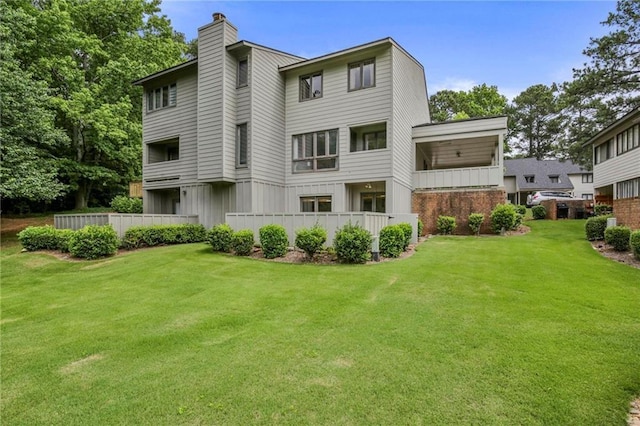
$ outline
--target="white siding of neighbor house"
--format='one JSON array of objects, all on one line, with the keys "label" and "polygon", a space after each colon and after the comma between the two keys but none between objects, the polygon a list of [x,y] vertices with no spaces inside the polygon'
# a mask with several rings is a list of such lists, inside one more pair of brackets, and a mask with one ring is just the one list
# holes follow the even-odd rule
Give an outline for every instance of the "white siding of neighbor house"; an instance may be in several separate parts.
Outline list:
[{"label": "white siding of neighbor house", "polygon": [[[285,168],[286,184],[295,187],[302,186],[306,190],[318,182],[337,183],[383,179],[391,175],[390,148],[379,150],[349,153],[350,127],[383,122],[387,122],[388,132],[392,115],[391,86],[391,50],[388,45],[383,47],[355,53],[347,58],[340,58],[312,64],[308,67],[298,68],[286,72],[286,101]],[[292,173],[292,135],[339,128],[338,170],[303,173]],[[348,92],[348,64],[375,57],[375,87]],[[323,71],[323,93],[321,98],[299,102],[299,77],[317,71]],[[332,211],[344,211],[344,187],[339,193],[329,192],[334,195]],[[293,201],[289,190],[287,198],[289,208]],[[387,146],[391,144],[388,133]],[[298,205],[291,211],[299,211]],[[322,194],[310,192],[306,195]],[[342,200],[336,200],[338,195]]]},{"label": "white siding of neighbor house", "polygon": [[[199,181],[217,181],[225,179],[232,180],[235,176],[235,149],[230,147],[235,147],[235,59],[226,51],[225,46],[237,41],[237,30],[226,21],[222,20],[211,23],[199,29],[198,33],[199,45],[198,68],[198,95],[197,99],[198,113],[198,143],[197,172]],[[233,162],[233,170],[229,168],[230,157]]]},{"label": "white siding of neighbor house", "polygon": [[594,189],[613,184],[615,189],[615,183],[635,178],[640,177],[640,147],[616,156],[601,163],[594,165]]},{"label": "white siding of neighbor house", "polygon": [[574,187],[573,193],[574,197],[581,198],[583,194],[594,194],[594,188],[593,183],[582,183],[582,173],[578,174],[569,174],[568,176],[571,182]]},{"label": "white siding of neighbor house", "polygon": [[[425,76],[423,68],[418,64],[402,50],[394,46],[392,50],[393,68],[393,122],[391,132],[393,159],[393,178],[411,188],[415,149],[412,138],[412,127],[430,122]],[[393,211],[410,212],[410,204],[402,205],[399,199],[393,206]]]},{"label": "white siding of neighbor house", "polygon": [[516,179],[513,175],[508,177],[504,177],[504,183],[505,191],[509,194],[518,192],[516,183]]},{"label": "white siding of neighbor house", "polygon": [[[144,189],[171,187],[182,184],[195,182],[197,177],[194,165],[196,161],[197,147],[197,78],[196,67],[191,67],[178,75],[176,79],[153,85],[145,86],[145,96],[143,104],[143,183]],[[176,82],[177,95],[176,106],[147,112],[146,90],[169,83]],[[179,160],[165,161],[149,164],[149,153],[148,144],[169,139],[179,137]],[[172,181],[152,181],[156,179],[163,178],[168,176],[179,178]]]}]

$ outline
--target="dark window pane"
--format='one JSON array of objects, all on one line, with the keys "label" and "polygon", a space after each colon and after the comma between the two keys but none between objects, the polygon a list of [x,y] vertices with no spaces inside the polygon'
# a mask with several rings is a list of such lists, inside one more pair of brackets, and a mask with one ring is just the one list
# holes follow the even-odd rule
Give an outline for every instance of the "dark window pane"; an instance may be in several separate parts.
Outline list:
[{"label": "dark window pane", "polygon": [[336,168],[336,158],[327,158],[325,159],[318,159],[317,162],[317,168],[318,170],[327,169],[332,169]]},{"label": "dark window pane", "polygon": [[162,105],[163,107],[167,107],[169,104],[169,93],[168,86],[164,86],[162,90]]},{"label": "dark window pane", "polygon": [[309,171],[313,170],[313,160],[305,160],[303,161],[295,161],[293,164],[294,172]]},{"label": "dark window pane", "polygon": [[174,106],[177,104],[177,88],[176,84],[173,84],[169,86],[169,105]]},{"label": "dark window pane", "polygon": [[316,149],[316,155],[319,156],[323,156],[327,155],[326,148],[326,136],[325,132],[319,132],[318,134],[317,132]]},{"label": "dark window pane", "polygon": [[323,75],[319,74],[318,75],[314,75],[312,78],[312,83],[311,85],[312,89],[312,94],[313,98],[322,96],[322,76]]},{"label": "dark window pane", "polygon": [[331,197],[318,197],[318,212],[331,212]]},{"label": "dark window pane", "polygon": [[148,111],[152,111],[154,108],[154,95],[153,91],[149,91],[148,93],[147,91],[147,109]]},{"label": "dark window pane", "polygon": [[374,85],[374,66],[373,62],[368,62],[370,63],[366,63],[363,65],[363,69],[362,88],[371,87]]},{"label": "dark window pane", "polygon": [[375,200],[376,212],[382,213],[386,212],[386,206],[385,204],[386,200],[386,195],[381,193],[376,195]]},{"label": "dark window pane", "polygon": [[239,86],[243,86],[248,84],[248,60],[244,59],[245,60],[240,60],[238,64],[238,80],[237,85]]},{"label": "dark window pane", "polygon": [[315,210],[315,197],[303,197],[305,198],[301,198],[301,212],[314,212]]},{"label": "dark window pane", "polygon": [[311,78],[309,77],[304,77],[306,78],[301,78],[300,83],[300,95],[301,99],[308,99],[310,98],[311,90]]},{"label": "dark window pane", "polygon": [[313,133],[309,133],[304,135],[304,157],[307,158],[311,158],[314,156],[313,151]]},{"label": "dark window pane", "polygon": [[338,134],[338,130],[330,130],[329,133],[329,155],[337,155]]}]

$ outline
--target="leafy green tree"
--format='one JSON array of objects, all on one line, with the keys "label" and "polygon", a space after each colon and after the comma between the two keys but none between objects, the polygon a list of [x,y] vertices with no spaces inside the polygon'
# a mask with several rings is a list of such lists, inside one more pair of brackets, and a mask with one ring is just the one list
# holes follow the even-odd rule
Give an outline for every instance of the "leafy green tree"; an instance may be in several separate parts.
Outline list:
[{"label": "leafy green tree", "polygon": [[123,187],[141,174],[141,88],[132,86],[131,82],[140,77],[176,64],[184,60],[186,45],[183,34],[174,32],[168,19],[160,14],[160,0],[65,0],[32,2],[27,0],[15,0],[8,4],[8,8],[29,15],[33,21],[31,43],[23,39],[15,56],[34,78],[47,84],[56,115],[56,125],[65,132],[70,143],[56,151],[58,172],[75,196],[76,208],[85,208],[92,191]]},{"label": "leafy green tree", "polygon": [[540,84],[529,87],[515,97],[508,110],[511,123],[508,136],[509,141],[512,146],[526,157],[534,157],[540,160],[554,154],[558,146],[558,139],[563,127],[563,118],[560,112],[558,96],[558,89],[556,85],[548,86]]},{"label": "leafy green tree", "polygon": [[0,197],[5,200],[36,201],[50,202],[64,193],[66,186],[58,177],[57,161],[55,151],[66,146],[69,140],[64,133],[55,127],[55,115],[51,108],[46,84],[33,80],[31,73],[21,68],[20,63],[14,56],[20,51],[20,41],[29,39],[34,20],[22,11],[9,9],[3,1],[0,5],[0,38],[2,42],[0,46],[0,112]]},{"label": "leafy green tree", "polygon": [[563,136],[561,151],[564,157],[570,158],[575,162],[590,167],[592,154],[590,147],[583,148],[583,144],[598,131],[629,111],[640,106],[640,2],[631,0],[619,0],[615,12],[610,13],[607,19],[602,24],[612,29],[608,34],[599,38],[594,38],[583,52],[589,59],[581,69],[574,69],[574,80],[563,85],[563,92],[560,99],[566,122],[566,131]]},{"label": "leafy green tree", "polygon": [[483,84],[474,87],[468,91],[461,91],[443,90],[436,93],[430,97],[431,117],[434,122],[439,122],[451,120],[499,115],[505,114],[507,103],[507,98],[499,93],[497,86],[489,86]]}]

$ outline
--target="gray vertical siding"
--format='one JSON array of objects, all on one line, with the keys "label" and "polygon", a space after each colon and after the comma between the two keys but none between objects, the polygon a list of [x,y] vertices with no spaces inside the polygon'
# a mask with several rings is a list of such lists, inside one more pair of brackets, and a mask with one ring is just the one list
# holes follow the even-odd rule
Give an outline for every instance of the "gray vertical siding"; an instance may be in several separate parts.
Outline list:
[{"label": "gray vertical siding", "polygon": [[[400,49],[394,46],[392,50],[393,62],[393,118],[392,134],[393,152],[393,175],[395,179],[410,188],[412,184],[412,174],[415,166],[414,155],[414,147],[412,139],[412,127],[417,125],[426,123],[430,121],[424,71],[422,67]],[[393,205],[394,211],[411,211],[400,205]]]},{"label": "gray vertical siding", "polygon": [[[198,136],[197,166],[198,180],[203,181],[221,180],[229,170],[225,165],[229,156],[233,157],[233,153],[225,153],[225,144],[229,143],[229,126],[235,127],[235,116],[230,124],[224,122],[231,107],[227,102],[231,96],[229,94],[229,81],[232,77],[234,81],[233,91],[235,91],[235,72],[231,71],[234,76],[229,76],[228,54],[225,46],[236,41],[238,31],[226,21],[220,21],[208,25],[199,29],[198,76],[198,94],[197,98],[198,118],[197,126]],[[235,115],[235,104],[232,111]]]}]

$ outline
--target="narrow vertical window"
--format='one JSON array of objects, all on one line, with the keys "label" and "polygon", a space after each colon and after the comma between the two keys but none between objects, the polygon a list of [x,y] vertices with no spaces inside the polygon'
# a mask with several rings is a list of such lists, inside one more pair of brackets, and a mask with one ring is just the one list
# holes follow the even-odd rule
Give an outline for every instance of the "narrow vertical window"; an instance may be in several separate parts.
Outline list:
[{"label": "narrow vertical window", "polygon": [[177,103],[177,87],[175,83],[169,86],[169,105],[174,107]]},{"label": "narrow vertical window", "polygon": [[244,59],[239,60],[238,64],[237,79],[237,86],[240,87],[246,86],[248,83],[248,59],[246,58]]},{"label": "narrow vertical window", "polygon": [[248,159],[248,144],[247,123],[244,123],[237,126],[236,133],[236,167],[246,167]]}]

